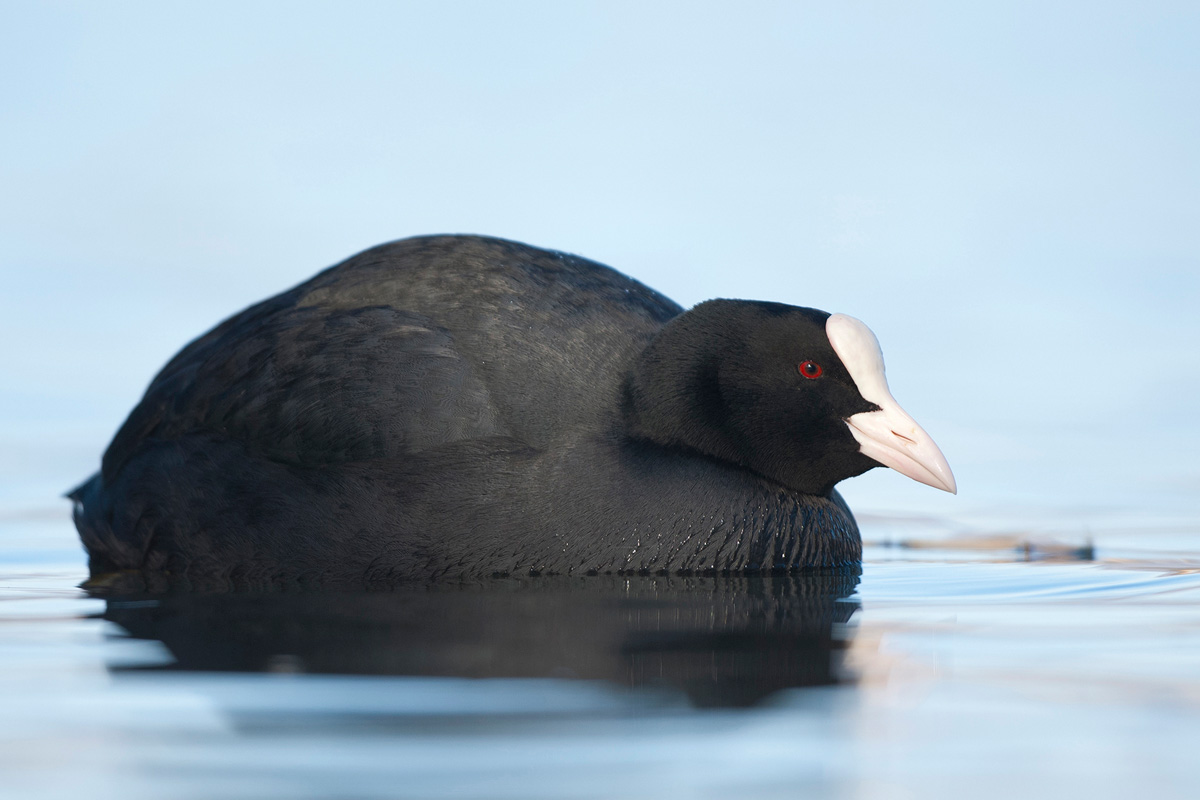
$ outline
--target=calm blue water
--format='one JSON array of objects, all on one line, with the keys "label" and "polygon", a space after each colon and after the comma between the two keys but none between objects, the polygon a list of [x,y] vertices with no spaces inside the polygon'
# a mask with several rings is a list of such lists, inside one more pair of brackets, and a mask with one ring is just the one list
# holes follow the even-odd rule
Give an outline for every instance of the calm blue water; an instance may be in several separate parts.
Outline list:
[{"label": "calm blue water", "polygon": [[74,589],[86,571],[64,508],[9,513],[0,522],[0,759],[6,796],[25,798],[393,798],[849,797],[1193,797],[1200,722],[1200,530],[1193,526],[1098,532],[1087,542],[995,531],[989,538],[959,522],[862,515],[869,546],[861,576],[756,582],[662,579],[525,582],[365,595],[129,599],[107,603]]}]

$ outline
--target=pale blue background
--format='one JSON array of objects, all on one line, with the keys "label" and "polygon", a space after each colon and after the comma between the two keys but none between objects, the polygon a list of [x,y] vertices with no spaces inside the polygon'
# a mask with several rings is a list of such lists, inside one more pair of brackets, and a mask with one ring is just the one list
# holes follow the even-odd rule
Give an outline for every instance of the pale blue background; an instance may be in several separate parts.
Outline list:
[{"label": "pale blue background", "polygon": [[860,513],[896,509],[1084,530],[1106,519],[1200,518],[1196,397],[1200,382],[1200,7],[1193,3],[544,3],[206,4],[6,3],[0,11],[0,499],[6,509],[40,507],[96,467],[100,452],[155,370],[183,343],[234,311],[379,241],[432,232],[483,232],[579,253],[619,268],[686,304],[717,296],[778,300],[859,315],[880,335],[895,395],[943,446],[962,488],[956,499],[879,470],[842,486]]}]

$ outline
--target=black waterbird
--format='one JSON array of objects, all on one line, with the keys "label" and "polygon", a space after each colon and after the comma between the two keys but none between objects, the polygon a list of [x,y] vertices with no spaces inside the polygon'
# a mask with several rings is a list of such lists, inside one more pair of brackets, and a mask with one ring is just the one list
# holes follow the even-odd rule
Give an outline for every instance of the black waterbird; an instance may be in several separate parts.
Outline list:
[{"label": "black waterbird", "polygon": [[609,267],[577,257],[483,236],[436,236],[403,240],[370,249],[232,317],[186,346],[159,372],[104,454],[101,471],[71,493],[94,584],[118,573],[192,586],[354,583],[514,574],[664,573],[756,573],[854,565],[862,547],[855,520],[833,486],[874,466],[886,465],[927,484],[954,492],[954,477],[936,445],[889,395],[877,341],[866,325],[848,316],[769,302],[714,299],[688,310]]}]

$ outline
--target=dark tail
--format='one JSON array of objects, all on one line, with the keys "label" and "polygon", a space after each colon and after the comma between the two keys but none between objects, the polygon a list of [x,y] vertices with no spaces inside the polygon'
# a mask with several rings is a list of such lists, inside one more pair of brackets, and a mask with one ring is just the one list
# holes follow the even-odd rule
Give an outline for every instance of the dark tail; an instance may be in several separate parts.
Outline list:
[{"label": "dark tail", "polygon": [[112,515],[107,508],[109,504],[104,494],[104,486],[101,474],[97,473],[64,495],[73,502],[73,519],[83,545],[89,556],[89,568],[93,580],[100,576],[137,566],[129,562],[129,549],[114,535]]},{"label": "dark tail", "polygon": [[78,504],[82,502],[85,494],[93,484],[97,484],[101,480],[99,472],[73,489],[65,493],[63,496]]}]

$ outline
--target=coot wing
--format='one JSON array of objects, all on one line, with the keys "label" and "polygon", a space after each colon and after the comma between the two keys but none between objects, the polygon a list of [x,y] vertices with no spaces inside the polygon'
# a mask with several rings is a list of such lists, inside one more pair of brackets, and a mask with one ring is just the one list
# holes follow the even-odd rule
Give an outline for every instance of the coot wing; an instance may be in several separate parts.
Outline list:
[{"label": "coot wing", "polygon": [[682,311],[677,304],[613,269],[581,258],[503,240],[476,236],[435,236],[401,240],[366,250],[291,290],[241,312],[188,345],[160,372],[105,454],[102,475],[109,481],[146,439],[170,440],[190,432],[213,433],[237,440],[265,456],[288,464],[315,465],[391,457],[457,441],[507,436],[539,449],[579,426],[600,425],[617,406],[619,385],[630,361],[666,321]]},{"label": "coot wing", "polygon": [[385,306],[337,310],[276,304],[249,309],[190,345],[159,374],[114,440],[104,458],[103,473],[109,480],[145,441],[170,441],[195,432],[213,434],[241,442],[248,451],[279,462],[311,466],[400,456],[450,442],[504,434],[488,392],[470,364],[458,354],[451,334],[418,314]]},{"label": "coot wing", "polygon": [[584,258],[504,240],[477,236],[432,236],[401,240],[366,250],[293,290],[296,305],[343,309],[381,304],[418,313],[451,333],[457,350],[490,391],[492,404],[512,437],[535,448],[552,447],[556,439],[575,436],[580,428],[603,426],[619,405],[619,389],[631,362],[667,321],[683,311],[676,303],[616,270]]}]

